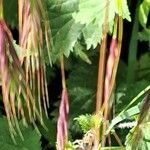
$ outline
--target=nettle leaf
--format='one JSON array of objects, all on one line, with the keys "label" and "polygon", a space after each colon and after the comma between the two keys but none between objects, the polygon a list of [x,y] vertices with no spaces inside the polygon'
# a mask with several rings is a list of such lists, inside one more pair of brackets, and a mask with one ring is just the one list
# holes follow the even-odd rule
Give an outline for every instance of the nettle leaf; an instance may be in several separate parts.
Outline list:
[{"label": "nettle leaf", "polygon": [[[84,25],[84,29],[83,27],[82,31],[85,41],[86,45],[87,45],[87,49],[90,49],[92,45],[94,49],[101,40],[102,36],[102,25],[104,24],[105,20],[105,16],[107,5],[108,5],[109,12],[108,10],[109,15],[108,16],[109,32],[110,30],[111,32],[113,24],[115,15],[116,12],[118,15],[118,7],[116,1],[117,0],[112,0],[108,2],[110,3],[105,2],[102,0],[79,0],[79,11],[74,13],[73,16],[73,17],[77,23],[79,22]],[[128,8],[126,0],[123,0],[122,5],[122,16],[124,20],[125,18],[129,21],[131,20],[130,18],[130,14]]]},{"label": "nettle leaf", "polygon": [[[73,49],[78,39],[80,39],[81,35],[84,37],[87,48],[88,49],[89,49],[93,46],[94,49],[100,41],[102,37],[102,26],[104,22],[106,7],[107,4],[104,1],[100,0],[71,0],[73,1],[67,0],[58,0],[60,1],[53,0],[49,0],[49,10],[50,24],[52,32],[54,48],[55,49],[52,54],[53,61],[54,61],[58,58],[61,53],[64,53],[67,58]],[[113,0],[109,1],[109,15],[108,19],[109,25],[109,31],[113,30],[112,29],[115,15],[117,12],[116,4],[116,0]],[[122,16],[128,20],[130,20],[130,15],[126,1],[127,0],[123,0],[123,9],[122,7],[123,14]]]},{"label": "nettle leaf", "polygon": [[25,127],[21,124],[20,125],[20,129],[24,138],[24,140],[22,140],[20,136],[17,133],[16,137],[15,135],[16,145],[13,141],[10,135],[8,124],[6,119],[4,118],[0,118],[0,149],[3,150],[40,150],[41,148],[40,137],[35,130],[34,130],[30,127],[27,128]]},{"label": "nettle leaf", "polygon": [[[94,49],[100,41],[100,40],[102,37],[102,26],[104,22],[105,18],[105,15],[106,9],[105,9],[107,4],[103,1],[95,0],[80,0],[79,7],[79,11],[73,14],[73,18],[77,21],[75,22],[79,22],[84,25],[84,27],[82,31],[85,41],[86,45],[87,45],[87,49],[91,49],[90,48],[92,45]],[[113,0],[109,3],[109,11],[112,11],[108,13],[111,15],[109,15],[108,22],[110,22],[114,19],[115,15],[115,1]]]},{"label": "nettle leaf", "polygon": [[128,0],[120,0],[122,1],[118,0],[115,0],[116,4],[116,10],[115,10],[118,15],[121,16],[122,16],[123,19],[128,19],[126,20],[131,21],[130,13],[128,8],[127,1]]},{"label": "nettle leaf", "polygon": [[76,23],[74,19],[72,17],[72,13],[73,13],[78,10],[78,0],[71,0],[73,1],[67,0],[58,0],[60,1],[53,0],[49,0],[49,9],[50,23],[52,32],[54,47],[55,50],[53,52],[52,57],[54,61],[55,61],[62,52],[64,53],[66,57],[68,57],[70,53],[70,51],[73,51],[73,48],[79,37],[81,33],[82,26],[80,23]]}]

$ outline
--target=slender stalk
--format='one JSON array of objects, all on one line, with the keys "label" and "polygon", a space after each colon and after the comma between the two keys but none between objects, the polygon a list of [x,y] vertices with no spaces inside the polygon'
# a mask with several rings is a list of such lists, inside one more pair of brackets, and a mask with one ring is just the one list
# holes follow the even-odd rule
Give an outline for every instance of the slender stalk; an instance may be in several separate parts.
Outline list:
[{"label": "slender stalk", "polygon": [[[97,90],[96,97],[96,114],[98,114],[101,108],[104,96],[104,82],[105,68],[106,54],[106,50],[107,36],[107,32],[105,32],[104,35],[104,37],[100,47],[99,63],[98,74]],[[98,127],[95,128],[96,132],[96,139],[95,144],[96,142],[96,147],[98,147],[100,139],[100,127],[96,128]]]},{"label": "slender stalk", "polygon": [[[96,102],[96,113],[98,117],[99,112],[100,112],[104,97],[104,82],[105,70],[106,54],[107,37],[108,25],[108,9],[109,11],[108,6],[109,8],[108,4],[108,0],[106,0],[106,4],[105,19],[103,26],[103,39],[101,43],[101,45],[99,51],[99,60],[98,77],[97,85]],[[95,144],[96,142],[96,148],[98,149],[100,138],[100,127],[95,127],[96,135],[96,139]]]},{"label": "slender stalk", "polygon": [[60,60],[61,70],[62,84],[62,88],[65,89],[66,89],[66,84],[65,75],[64,62],[64,58],[63,53],[60,57]]},{"label": "slender stalk", "polygon": [[[122,43],[123,27],[122,17],[118,17],[118,19],[116,19],[116,22],[114,28],[116,28],[114,31],[114,34],[116,34],[117,27],[117,22],[118,24],[118,37],[116,40],[116,35],[113,35],[112,44],[110,47],[110,56],[108,58],[107,66],[107,70],[105,80],[105,89],[104,94],[105,92],[104,98],[104,102],[102,108],[102,112],[104,109],[104,118],[105,120],[109,120],[110,110],[111,110],[110,101],[111,96],[114,88],[116,76],[118,66],[120,58],[121,48]],[[103,127],[103,131],[102,146],[105,146],[106,138],[105,134],[107,127],[108,124],[104,124]]]},{"label": "slender stalk", "polygon": [[104,94],[103,96],[104,91],[103,93],[104,89],[104,79],[105,69],[106,53],[106,46],[107,32],[106,34],[105,32],[104,37],[99,50],[100,51],[99,60],[98,76],[97,88],[96,99],[96,114],[97,112],[97,115],[100,110],[103,100],[103,98]]}]

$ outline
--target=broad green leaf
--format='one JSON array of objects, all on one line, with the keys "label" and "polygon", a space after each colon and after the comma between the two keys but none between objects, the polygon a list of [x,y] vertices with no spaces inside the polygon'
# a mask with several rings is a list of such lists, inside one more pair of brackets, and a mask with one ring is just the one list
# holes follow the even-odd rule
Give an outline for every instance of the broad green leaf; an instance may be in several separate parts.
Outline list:
[{"label": "broad green leaf", "polygon": [[[80,39],[83,34],[87,48],[88,49],[90,49],[93,45],[93,48],[95,48],[101,40],[102,36],[102,26],[104,22],[106,7],[107,7],[105,2],[101,0],[87,0],[89,1],[81,0],[58,0],[60,1],[53,0],[49,0],[49,8],[48,12],[49,12],[51,31],[52,30],[53,41],[55,49],[52,53],[52,58],[54,61],[59,58],[60,53],[64,53],[67,58],[73,49],[78,39]],[[108,19],[109,25],[109,30],[111,31],[113,26],[114,16],[115,18],[116,9],[115,0],[111,0],[110,2],[109,0],[109,15]],[[129,13],[128,8],[126,2],[126,0],[124,0],[123,11],[123,18],[127,18],[129,21]]]},{"label": "broad green leaf", "polygon": [[41,148],[40,137],[35,130],[34,130],[30,127],[27,128],[25,127],[20,123],[20,129],[22,133],[24,140],[22,140],[20,136],[17,134],[15,137],[16,145],[12,140],[12,139],[10,135],[8,124],[6,119],[4,118],[0,118],[0,149],[3,150],[40,150]]},{"label": "broad green leaf", "polygon": [[128,19],[126,20],[131,21],[130,13],[128,8],[127,1],[128,0],[115,0],[116,4],[116,5],[115,9],[116,7],[115,11],[120,17],[121,15],[123,19]]},{"label": "broad green leaf", "polygon": [[93,22],[93,24],[98,24],[99,27],[101,27],[104,22],[105,18],[105,14],[107,6],[109,9],[109,16],[108,21],[112,20],[114,19],[115,11],[115,1],[113,0],[108,2],[110,3],[108,4],[105,2],[101,0],[79,0],[79,11],[73,14],[73,18],[75,18],[76,22],[81,22],[79,23],[87,25]]},{"label": "broad green leaf", "polygon": [[[79,0],[79,11],[74,13],[73,16],[73,17],[78,24],[78,22],[84,25],[84,27],[82,31],[85,41],[86,45],[87,45],[87,49],[90,49],[92,45],[94,49],[101,40],[102,36],[102,26],[105,20],[105,14],[107,6],[106,2],[101,0]],[[110,14],[108,18],[108,22],[112,22],[114,20],[115,14],[115,1],[113,0],[109,2],[109,14]]]},{"label": "broad green leaf", "polygon": [[73,13],[78,10],[78,0],[71,0],[73,1],[67,0],[58,0],[60,1],[53,0],[49,0],[49,8],[50,24],[52,32],[54,48],[55,49],[52,54],[52,58],[54,61],[58,58],[61,53],[64,53],[66,57],[68,57],[70,53],[70,51],[73,51],[73,48],[79,37],[81,33],[81,30],[83,25],[80,24],[75,22],[75,21],[72,17],[72,13]]},{"label": "broad green leaf", "polygon": [[[73,16],[73,17],[77,23],[79,22],[84,25],[84,29],[83,27],[82,31],[85,41],[86,45],[87,45],[87,49],[90,49],[92,45],[94,49],[95,48],[102,38],[102,25],[104,24],[105,20],[105,15],[107,7],[108,7],[109,11],[108,12],[108,19],[107,21],[109,25],[109,31],[111,31],[113,25],[113,21],[115,16],[115,13],[118,13],[117,5],[116,4],[116,0],[110,0],[107,4],[107,1],[99,0],[79,0],[79,11],[74,13]],[[130,15],[127,4],[126,0],[123,0],[122,8],[122,12],[123,11],[121,16],[124,18],[128,19],[130,22]]]}]

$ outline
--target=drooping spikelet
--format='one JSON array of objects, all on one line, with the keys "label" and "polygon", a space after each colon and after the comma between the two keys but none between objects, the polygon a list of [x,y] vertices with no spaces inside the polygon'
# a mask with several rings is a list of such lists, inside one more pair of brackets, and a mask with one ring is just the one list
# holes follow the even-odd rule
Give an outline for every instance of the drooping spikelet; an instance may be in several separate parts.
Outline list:
[{"label": "drooping spikelet", "polygon": [[[0,22],[0,71],[2,83],[2,89],[3,101],[10,130],[12,138],[14,139],[14,135],[16,134],[16,128],[18,133],[19,132],[20,135],[23,139],[23,137],[19,128],[18,122],[17,119],[17,115],[16,104],[20,102],[19,108],[22,118],[24,121],[24,123],[26,123],[26,119],[24,114],[26,113],[26,116],[29,116],[29,112],[30,112],[29,108],[27,106],[29,102],[33,107],[34,101],[29,87],[27,84],[26,85],[24,72],[20,64],[20,62],[13,45],[13,39],[11,33],[3,19],[1,19]],[[36,108],[35,111],[36,116],[40,116]],[[27,89],[28,91],[28,99],[25,90]],[[25,113],[24,107],[25,108],[27,108]]]},{"label": "drooping spikelet", "polygon": [[[26,55],[25,57],[20,57],[20,60],[24,68],[25,72],[26,83],[29,84],[33,94],[34,99],[33,114],[35,109],[37,105],[40,115],[41,121],[42,123],[42,106],[44,106],[44,109],[47,116],[47,107],[49,107],[46,76],[45,71],[45,66],[44,55],[46,52],[50,59],[49,48],[49,33],[50,29],[46,20],[46,15],[43,4],[43,1],[39,0],[32,0],[34,1],[26,0],[18,0],[19,8],[19,41],[21,48],[21,50],[24,54],[24,50]],[[29,102],[28,104],[28,108],[32,108]],[[27,94],[28,96],[28,90],[27,92],[26,90]],[[36,118],[35,114],[34,117]],[[43,101],[40,100],[42,99]],[[31,116],[31,111],[30,114]]]}]

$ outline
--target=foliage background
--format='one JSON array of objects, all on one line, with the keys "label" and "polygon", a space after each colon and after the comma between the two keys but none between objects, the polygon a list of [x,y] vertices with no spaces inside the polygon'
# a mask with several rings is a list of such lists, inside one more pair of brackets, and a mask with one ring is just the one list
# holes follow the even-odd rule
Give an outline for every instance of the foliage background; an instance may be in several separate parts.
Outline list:
[{"label": "foliage background", "polygon": [[[72,0],[73,1],[63,0],[58,1],[54,0],[46,0],[48,12],[54,45],[55,45],[55,51],[52,51],[52,59],[54,63],[53,68],[47,64],[47,75],[50,101],[49,120],[45,119],[46,124],[48,128],[48,132],[43,129],[40,125],[38,125],[41,135],[38,135],[32,127],[25,129],[22,127],[25,132],[24,137],[26,140],[22,142],[18,138],[17,146],[12,143],[8,137],[7,126],[5,122],[3,106],[2,102],[1,102],[0,136],[1,145],[4,145],[3,150],[13,149],[20,149],[20,147],[24,147],[30,150],[47,149],[54,149],[56,133],[55,128],[58,115],[58,111],[61,89],[61,83],[60,68],[58,58],[62,51],[65,55],[65,68],[67,80],[67,85],[69,93],[70,105],[69,123],[70,139],[74,140],[82,137],[82,131],[76,121],[72,120],[82,114],[88,114],[93,112],[95,107],[95,99],[97,76],[99,43],[101,35],[102,17],[104,15],[100,8],[104,8],[104,5],[97,6],[97,9],[91,5],[93,3],[97,4],[97,1],[101,4],[99,0],[89,0],[87,5],[92,7],[86,7],[86,1]],[[146,12],[139,17],[137,12],[137,8],[139,11],[139,2],[137,1],[128,0],[128,4],[131,15],[131,23],[124,19],[124,28],[123,41],[120,64],[117,76],[116,85],[114,112],[113,116],[115,116],[125,108],[133,98],[149,84],[150,80],[150,43],[149,36],[150,38],[149,25],[149,9],[145,7]],[[4,0],[4,11],[6,22],[10,27],[17,44],[18,44],[17,2],[16,0],[15,0]],[[129,129],[123,129],[117,128],[117,132],[124,144],[125,139]],[[113,19],[115,10],[113,6],[110,10],[112,15],[109,19],[110,25],[113,24]],[[89,10],[92,15],[87,18],[82,18],[83,11],[89,15]],[[130,107],[134,106],[143,100],[144,96],[135,103]],[[128,122],[134,120],[135,116],[125,120]],[[141,19],[143,15],[146,15],[147,21]],[[116,145],[115,140],[112,145]],[[107,41],[110,42],[110,36]],[[11,9],[13,13],[9,13]],[[129,21],[130,18],[126,17]],[[78,13],[74,12],[78,11]],[[111,33],[111,26],[110,31]]]}]

